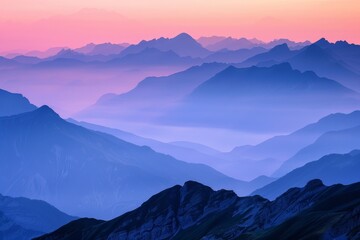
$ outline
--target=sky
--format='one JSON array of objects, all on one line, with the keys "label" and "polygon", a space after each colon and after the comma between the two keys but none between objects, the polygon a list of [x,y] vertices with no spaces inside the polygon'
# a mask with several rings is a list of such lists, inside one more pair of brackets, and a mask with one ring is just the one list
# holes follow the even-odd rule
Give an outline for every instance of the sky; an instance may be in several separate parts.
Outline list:
[{"label": "sky", "polygon": [[172,37],[182,32],[186,32],[195,37],[219,35],[226,36],[256,38],[266,41],[278,38],[287,38],[298,41],[310,40],[315,41],[323,36],[331,41],[344,40],[353,43],[360,43],[360,0],[171,0],[134,0],[130,1],[116,0],[0,0],[0,52],[11,51],[45,50],[51,47],[78,47],[91,42],[97,43],[108,42],[119,43],[126,42],[135,43],[143,39],[151,39],[161,37]]}]

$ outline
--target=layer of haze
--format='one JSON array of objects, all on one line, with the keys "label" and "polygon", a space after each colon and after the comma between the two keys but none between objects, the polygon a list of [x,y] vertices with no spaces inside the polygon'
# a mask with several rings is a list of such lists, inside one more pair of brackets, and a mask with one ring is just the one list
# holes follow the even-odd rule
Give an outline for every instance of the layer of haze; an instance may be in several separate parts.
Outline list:
[{"label": "layer of haze", "polygon": [[0,52],[17,50],[21,51],[33,49],[43,50],[55,46],[77,47],[90,42],[136,42],[142,39],[149,39],[161,36],[173,36],[180,32],[186,32],[196,37],[207,35],[221,35],[237,37],[255,37],[266,41],[284,37],[299,41],[308,40],[315,41],[321,37],[325,37],[332,41],[343,39],[355,43],[360,43],[359,27],[360,19],[360,2],[356,0],[294,0],[290,1],[278,0],[269,1],[265,0],[229,0],[225,1],[205,0],[177,0],[173,1],[157,0],[149,1],[145,0],[127,1],[105,0],[79,1],[67,0],[60,1],[54,0],[0,0],[0,31],[2,36],[0,40]]}]

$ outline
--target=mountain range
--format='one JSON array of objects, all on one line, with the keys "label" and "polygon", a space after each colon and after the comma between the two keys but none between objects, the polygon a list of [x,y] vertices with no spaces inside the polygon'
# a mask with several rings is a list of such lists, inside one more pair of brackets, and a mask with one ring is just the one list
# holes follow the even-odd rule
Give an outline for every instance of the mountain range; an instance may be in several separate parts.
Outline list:
[{"label": "mountain range", "polygon": [[293,49],[299,49],[303,47],[312,44],[308,41],[302,42],[296,42],[286,39],[276,39],[267,43],[264,42],[257,39],[236,38],[228,37],[219,37],[213,36],[215,37],[202,37],[198,39],[198,42],[208,49],[212,51],[219,51],[225,49],[229,50],[250,49],[256,47],[260,47],[268,49],[276,46],[282,44],[286,44]]},{"label": "mountain range", "polygon": [[[199,85],[218,72],[226,68],[227,64],[215,63],[209,63],[191,67],[183,71],[167,76],[161,77],[149,77],[140,82],[135,88],[128,92],[120,95],[112,94],[107,94],[100,98],[95,105],[86,110],[79,115],[83,116],[102,116],[111,115],[134,121],[144,120],[148,118],[152,118],[157,115],[162,113],[167,109],[175,104]],[[143,101],[145,97],[147,101]]]},{"label": "mountain range", "polygon": [[275,171],[274,176],[281,176],[286,173],[309,162],[331,153],[346,153],[354,149],[360,149],[360,145],[356,139],[360,136],[360,124],[355,127],[347,128],[342,130],[326,132],[319,137],[312,143],[305,147],[301,149],[293,156],[283,163],[279,169]]},{"label": "mountain range", "polygon": [[310,162],[288,173],[282,177],[253,192],[252,195],[260,195],[269,199],[274,199],[279,196],[290,188],[302,186],[312,179],[317,178],[321,179],[325,184],[330,185],[339,183],[344,184],[348,184],[360,182],[360,175],[357,173],[360,166],[360,150],[355,150],[346,154],[333,154],[327,155],[315,161]]},{"label": "mountain range", "polygon": [[163,38],[155,39],[148,41],[144,40],[137,44],[131,45],[121,52],[121,55],[125,55],[137,53],[142,51],[148,48],[153,48],[157,49],[161,51],[173,51],[178,55],[182,57],[191,57],[196,58],[201,57],[205,57],[211,53],[210,51],[204,48],[194,39],[190,35],[186,33],[182,33],[172,38]]},{"label": "mountain range", "polygon": [[108,218],[132,208],[159,190],[177,183],[182,183],[190,179],[202,182],[216,188],[234,189],[240,194],[246,194],[255,189],[247,183],[226,176],[205,165],[187,163],[177,160],[170,156],[158,153],[145,146],[140,147],[107,134],[86,129],[63,120],[50,107],[44,106],[31,112],[0,118],[0,149],[3,159],[0,170],[0,191],[11,196],[22,196],[44,200],[65,211],[78,216],[94,216],[104,218]]},{"label": "mountain range", "polygon": [[[287,62],[269,67],[236,68],[231,66],[220,72],[200,85],[180,102],[177,107],[164,114],[160,122],[168,124],[223,128],[262,132],[271,131],[288,131],[333,112],[356,109],[359,95],[355,92],[330,79],[321,78],[312,72],[301,72],[292,68]],[[257,116],[267,116],[262,119]],[[299,115],[304,116],[299,119]],[[222,114],[213,114],[218,112]]]},{"label": "mountain range", "polygon": [[[356,62],[357,68],[351,67],[347,62],[355,63],[355,61],[348,61],[347,55],[348,52],[353,50],[353,45],[348,44],[344,43],[340,43],[341,47],[338,48],[339,43],[331,44],[329,43],[330,47],[324,48],[322,47],[325,41],[325,45],[328,43],[324,38],[313,44],[301,50],[300,53],[294,56],[288,60],[294,68],[298,69],[302,71],[308,71],[308,70],[316,72],[320,76],[330,78],[336,80],[343,85],[353,89],[359,91],[360,72],[358,71],[360,64]],[[353,55],[359,57],[360,55],[360,47],[356,47]],[[334,48],[338,49],[337,51],[331,50]]]},{"label": "mountain range", "polygon": [[345,41],[339,41],[335,43],[331,43],[323,38],[316,42],[298,49],[290,49],[286,42],[275,46],[267,52],[261,53],[250,57],[237,66],[246,67],[255,65],[258,66],[269,66],[285,62],[289,62],[292,67],[301,71],[314,71],[317,75],[335,80],[349,88],[359,91],[360,68],[360,64],[358,60],[360,55],[360,47],[354,44],[350,44]]},{"label": "mountain range", "polygon": [[79,48],[73,50],[76,51],[76,52],[88,55],[105,55],[103,56],[109,55],[120,54],[125,48],[129,46],[130,45],[125,43],[121,44],[105,43],[97,44],[91,43]]},{"label": "mountain range", "polygon": [[330,114],[313,123],[307,125],[287,135],[281,135],[273,137],[256,145],[249,145],[237,147],[228,153],[228,157],[233,159],[240,158],[247,158],[255,160],[261,160],[267,158],[272,158],[284,161],[290,158],[303,148],[311,144],[322,135],[328,132],[343,130],[355,127],[360,125],[360,111],[356,111],[346,114],[342,113]]},{"label": "mountain range", "polygon": [[36,106],[30,103],[29,100],[20,94],[8,92],[8,91],[1,89],[0,90],[0,117],[3,116],[8,116],[25,112],[35,110]]},{"label": "mountain range", "polygon": [[234,192],[225,190],[215,191],[208,187],[192,181],[186,183],[182,186],[177,185],[158,193],[142,204],[139,208],[106,222],[93,219],[79,219],[68,224],[51,233],[35,239],[43,240],[78,239],[154,239],[158,240],[167,239],[248,239],[336,239],[340,237],[348,239],[356,239],[360,237],[358,229],[359,223],[358,215],[360,194],[360,183],[345,186],[339,184],[327,187],[319,179],[308,182],[304,188],[292,188],[273,201],[257,196],[239,198]]}]

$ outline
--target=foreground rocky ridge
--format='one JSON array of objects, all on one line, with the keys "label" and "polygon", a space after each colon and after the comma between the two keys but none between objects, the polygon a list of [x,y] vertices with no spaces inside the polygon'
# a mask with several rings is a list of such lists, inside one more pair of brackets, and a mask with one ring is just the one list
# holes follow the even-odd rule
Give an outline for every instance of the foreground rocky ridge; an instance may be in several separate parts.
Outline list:
[{"label": "foreground rocky ridge", "polygon": [[108,222],[92,219],[80,219],[72,222],[51,233],[38,238],[47,240],[66,239],[174,239],[306,239],[333,239],[339,237],[343,239],[358,239],[360,226],[360,182],[345,186],[339,184],[327,187],[319,180],[312,180],[303,188],[292,188],[272,202],[259,196],[243,197],[238,197],[234,192],[225,190],[214,191],[208,187],[193,181],[186,182],[183,186],[176,185],[153,196],[140,207]]}]

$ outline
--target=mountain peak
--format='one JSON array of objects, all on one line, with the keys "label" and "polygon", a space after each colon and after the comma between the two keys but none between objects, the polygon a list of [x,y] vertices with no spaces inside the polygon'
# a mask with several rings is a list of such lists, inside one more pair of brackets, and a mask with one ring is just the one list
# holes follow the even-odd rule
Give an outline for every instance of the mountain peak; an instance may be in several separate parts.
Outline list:
[{"label": "mountain peak", "polygon": [[183,186],[185,188],[208,188],[208,187],[198,182],[194,181],[190,181],[192,180],[185,182]]},{"label": "mountain peak", "polygon": [[60,118],[60,116],[52,109],[48,106],[46,105],[44,105],[40,107],[33,112],[36,113],[38,115],[52,117]]},{"label": "mountain peak", "polygon": [[327,40],[324,38],[322,38],[320,39],[313,44],[311,45],[316,45],[321,47],[324,48],[328,47],[328,46],[332,44]]},{"label": "mountain peak", "polygon": [[338,46],[347,46],[350,44],[345,40],[340,40],[336,42],[335,45]]},{"label": "mountain peak", "polygon": [[174,39],[183,40],[191,40],[195,41],[192,37],[192,36],[186,33],[181,33],[175,37],[174,38]]},{"label": "mountain peak", "polygon": [[314,179],[312,180],[311,180],[306,184],[305,189],[307,190],[311,190],[316,189],[320,187],[324,187],[325,186],[322,181],[323,180],[318,179]]},{"label": "mountain peak", "polygon": [[290,50],[287,44],[285,43],[278,45],[272,48],[270,51],[274,52],[278,52],[282,51],[280,52],[285,52],[286,50],[286,52],[290,51]]}]

